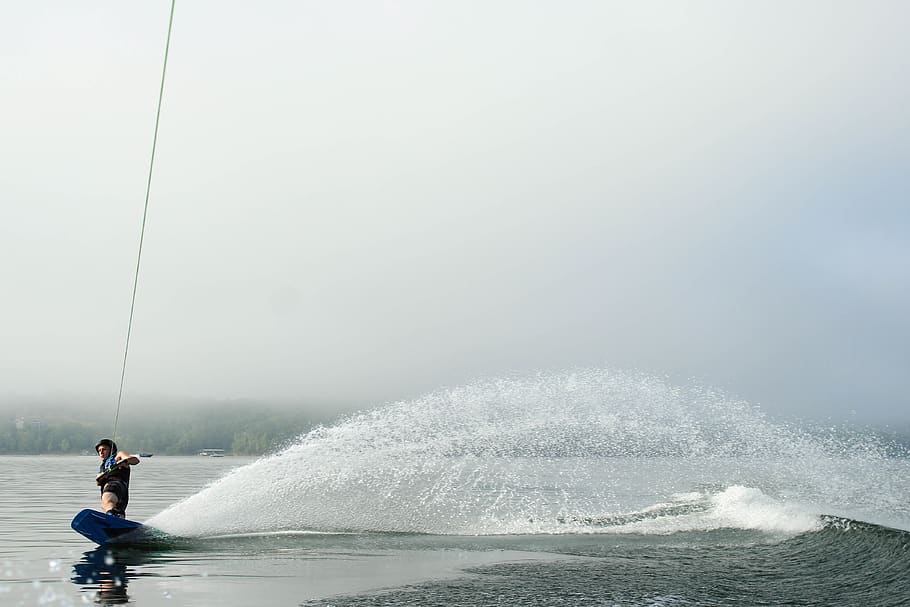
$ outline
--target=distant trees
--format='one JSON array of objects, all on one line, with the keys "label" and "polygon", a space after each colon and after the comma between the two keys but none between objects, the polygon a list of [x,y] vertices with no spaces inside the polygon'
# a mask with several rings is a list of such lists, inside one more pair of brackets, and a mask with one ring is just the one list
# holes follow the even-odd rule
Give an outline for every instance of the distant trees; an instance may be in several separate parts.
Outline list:
[{"label": "distant trees", "polygon": [[63,453],[80,452],[87,443],[89,451],[97,438],[93,438],[95,432],[88,426],[65,420],[29,419],[23,422],[23,418],[0,419],[0,453],[11,454],[20,454]]},{"label": "distant trees", "polygon": [[[147,452],[160,454],[181,455],[195,454],[206,448],[218,448],[235,455],[261,455],[279,447],[318,424],[329,422],[328,416],[264,406],[212,405],[202,407],[170,408],[155,415],[141,414],[126,421],[121,418],[116,439],[120,447],[133,453]],[[90,452],[97,439],[111,434],[113,423],[111,419],[97,418],[97,412],[56,410],[41,412],[12,411],[0,416],[0,454],[60,454]]]}]

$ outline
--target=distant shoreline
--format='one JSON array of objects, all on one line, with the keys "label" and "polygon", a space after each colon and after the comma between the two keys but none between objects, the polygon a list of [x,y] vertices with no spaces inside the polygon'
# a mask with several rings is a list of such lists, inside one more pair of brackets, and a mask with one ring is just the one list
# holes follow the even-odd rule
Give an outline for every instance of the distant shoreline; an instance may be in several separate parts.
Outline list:
[{"label": "distant shoreline", "polygon": [[[200,451],[216,449],[232,455],[263,455],[281,448],[316,426],[333,421],[329,416],[274,407],[216,403],[207,406],[187,407],[149,407],[131,417],[121,417],[115,439],[121,449],[136,454],[196,456]],[[99,416],[98,411],[61,406],[51,408],[20,407],[8,408],[0,418],[0,455],[69,455],[92,454],[93,445],[99,438],[111,435],[113,423],[108,415]]]}]

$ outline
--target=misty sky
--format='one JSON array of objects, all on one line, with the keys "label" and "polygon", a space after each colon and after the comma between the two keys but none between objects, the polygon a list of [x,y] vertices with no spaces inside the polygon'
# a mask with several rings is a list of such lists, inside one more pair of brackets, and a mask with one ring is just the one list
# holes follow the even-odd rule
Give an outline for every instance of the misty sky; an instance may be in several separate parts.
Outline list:
[{"label": "misty sky", "polygon": [[[484,377],[586,366],[632,369],[720,387],[775,414],[906,422],[910,416],[910,238],[910,37],[910,4],[903,2],[455,2],[177,1],[125,394],[334,401],[377,404]],[[89,394],[116,402],[170,2],[34,1],[6,5],[0,28],[0,395]]]}]

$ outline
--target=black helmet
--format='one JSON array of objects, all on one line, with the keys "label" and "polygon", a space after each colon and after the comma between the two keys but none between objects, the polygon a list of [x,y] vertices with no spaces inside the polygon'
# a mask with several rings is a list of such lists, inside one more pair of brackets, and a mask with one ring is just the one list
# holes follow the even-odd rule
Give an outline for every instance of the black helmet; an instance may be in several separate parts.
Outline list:
[{"label": "black helmet", "polygon": [[96,454],[99,447],[103,445],[109,447],[112,454],[116,454],[118,450],[116,444],[113,440],[106,438],[102,438],[96,443],[95,448]]}]

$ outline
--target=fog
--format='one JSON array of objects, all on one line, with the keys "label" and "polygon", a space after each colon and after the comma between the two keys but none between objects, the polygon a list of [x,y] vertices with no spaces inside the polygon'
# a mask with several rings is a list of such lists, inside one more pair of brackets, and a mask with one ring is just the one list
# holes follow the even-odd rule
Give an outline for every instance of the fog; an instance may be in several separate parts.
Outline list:
[{"label": "fog", "polygon": [[[488,377],[587,367],[633,370],[717,387],[777,415],[908,423],[910,216],[910,78],[910,5],[900,2],[279,2],[177,1],[124,394],[126,405],[152,398],[247,399],[366,406]],[[170,2],[36,2],[6,6],[0,29],[0,286],[0,399],[86,397],[114,407],[119,385]]]}]

